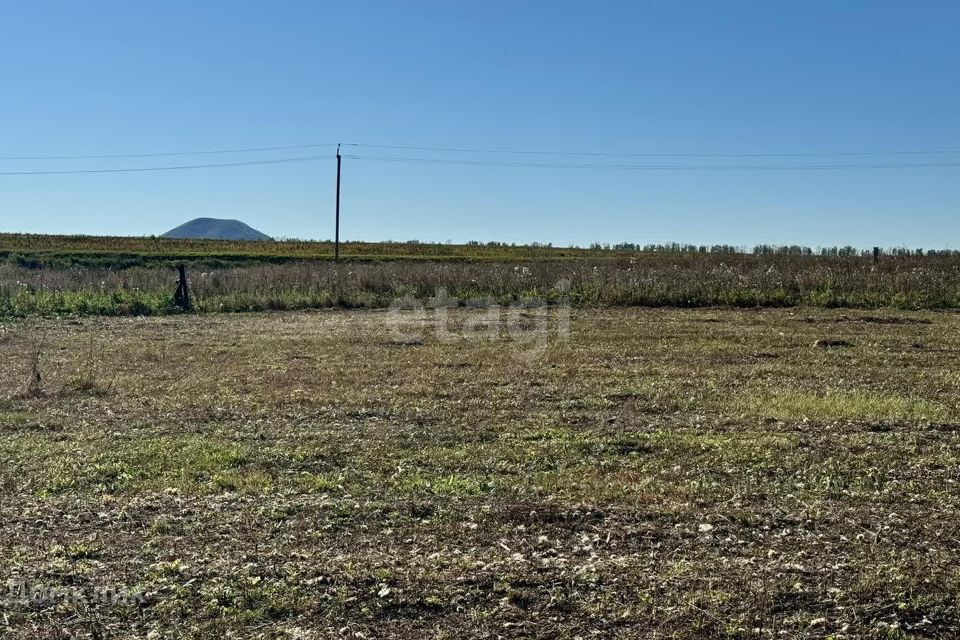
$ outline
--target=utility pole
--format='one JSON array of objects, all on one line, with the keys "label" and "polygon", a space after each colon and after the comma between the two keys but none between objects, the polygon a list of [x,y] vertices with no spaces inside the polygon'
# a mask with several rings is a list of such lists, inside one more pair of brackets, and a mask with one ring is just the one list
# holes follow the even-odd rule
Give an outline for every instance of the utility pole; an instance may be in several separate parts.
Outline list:
[{"label": "utility pole", "polygon": [[338,144],[336,156],[337,162],[336,195],[336,211],[335,234],[335,261],[339,261],[340,243],[339,239],[340,225],[340,194],[342,157],[340,151],[340,144]]}]

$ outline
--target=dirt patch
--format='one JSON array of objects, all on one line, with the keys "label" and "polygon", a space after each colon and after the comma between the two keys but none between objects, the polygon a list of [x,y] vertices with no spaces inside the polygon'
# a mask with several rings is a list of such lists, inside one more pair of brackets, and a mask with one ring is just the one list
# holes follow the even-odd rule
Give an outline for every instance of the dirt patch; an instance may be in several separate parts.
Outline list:
[{"label": "dirt patch", "polygon": [[931,320],[923,318],[917,318],[897,316],[859,316],[855,317],[845,316],[836,319],[835,322],[840,323],[859,323],[889,325],[926,325],[933,324]]}]

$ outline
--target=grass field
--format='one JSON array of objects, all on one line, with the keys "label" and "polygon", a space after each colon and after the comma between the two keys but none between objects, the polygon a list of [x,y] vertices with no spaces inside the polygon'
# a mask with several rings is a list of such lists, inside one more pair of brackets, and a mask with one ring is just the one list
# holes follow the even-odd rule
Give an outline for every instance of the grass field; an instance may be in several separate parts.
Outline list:
[{"label": "grass field", "polygon": [[573,309],[567,336],[558,335],[536,350],[518,334],[482,332],[486,310],[451,309],[449,334],[424,326],[418,339],[398,340],[388,312],[370,310],[111,318],[23,319],[0,322],[0,475],[4,534],[0,539],[0,577],[33,594],[49,589],[96,593],[109,586],[142,595],[143,603],[80,602],[49,594],[33,604],[6,599],[0,623],[5,637],[573,638],[956,638],[960,632],[960,318],[951,313],[802,309]]},{"label": "grass field", "polygon": [[[27,266],[50,266],[59,267],[82,266],[124,268],[139,266],[172,266],[183,261],[203,267],[219,267],[258,264],[279,264],[302,260],[333,260],[334,245],[332,241],[283,240],[279,241],[242,241],[129,237],[82,236],[0,233],[0,260]],[[353,260],[409,260],[428,259],[449,261],[495,259],[506,260],[569,259],[596,256],[621,257],[633,252],[622,250],[594,250],[582,248],[556,248],[538,245],[509,245],[502,243],[456,245],[413,241],[389,242],[344,242],[341,246],[341,257]]]},{"label": "grass field", "polygon": [[329,242],[238,242],[0,234],[0,317],[121,315],[167,315],[179,312],[173,301],[175,264],[186,263],[196,311],[217,312],[335,308],[383,308],[408,295],[425,301],[443,292],[461,302],[482,299],[505,306],[534,298],[552,303],[567,301],[578,307],[666,306],[673,307],[778,307],[801,306],[862,308],[960,309],[960,254],[899,252],[872,259],[854,251],[837,250],[815,255],[796,246],[781,254],[761,247],[753,253],[738,253],[727,247],[666,250],[568,249],[533,246],[430,245],[415,243],[348,243],[341,262],[332,262]]}]

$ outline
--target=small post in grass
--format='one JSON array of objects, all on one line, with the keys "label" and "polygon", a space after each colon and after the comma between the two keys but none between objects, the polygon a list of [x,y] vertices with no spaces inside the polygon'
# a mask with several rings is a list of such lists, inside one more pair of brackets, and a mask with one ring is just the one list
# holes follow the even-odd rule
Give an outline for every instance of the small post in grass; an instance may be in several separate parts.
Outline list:
[{"label": "small post in grass", "polygon": [[875,246],[873,249],[872,256],[872,260],[873,264],[874,264],[878,263],[880,255],[880,248]]},{"label": "small post in grass", "polygon": [[192,305],[188,287],[188,283],[185,269],[185,265],[182,264],[177,267],[179,275],[177,282],[177,288],[174,295],[174,303],[184,311],[192,311]]}]

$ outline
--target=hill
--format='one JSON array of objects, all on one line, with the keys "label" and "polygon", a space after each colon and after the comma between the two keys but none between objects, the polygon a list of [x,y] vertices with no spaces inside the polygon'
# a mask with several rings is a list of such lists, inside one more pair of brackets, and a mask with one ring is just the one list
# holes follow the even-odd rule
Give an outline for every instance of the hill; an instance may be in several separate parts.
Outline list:
[{"label": "hill", "polygon": [[196,218],[165,233],[160,236],[164,238],[193,239],[242,240],[272,240],[272,238],[240,221],[231,219]]}]

